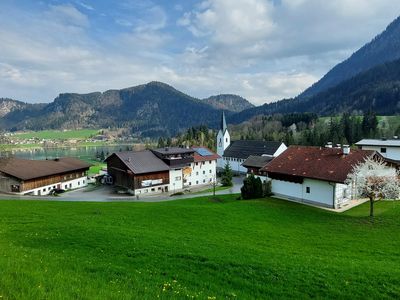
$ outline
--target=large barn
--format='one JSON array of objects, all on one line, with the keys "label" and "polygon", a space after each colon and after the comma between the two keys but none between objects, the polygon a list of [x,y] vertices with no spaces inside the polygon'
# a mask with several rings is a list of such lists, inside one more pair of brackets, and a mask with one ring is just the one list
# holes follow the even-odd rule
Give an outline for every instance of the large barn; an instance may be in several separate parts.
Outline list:
[{"label": "large barn", "polygon": [[0,191],[4,193],[10,193],[24,195],[48,195],[53,189],[60,189],[67,190],[87,186],[87,174],[90,164],[74,158],[62,158],[51,160],[31,160],[16,158],[0,158]]},{"label": "large barn", "polygon": [[189,149],[176,147],[168,147],[153,150],[117,152],[106,158],[108,173],[113,179],[115,185],[128,189],[129,192],[135,195],[168,192],[174,193],[183,189],[212,183],[216,177],[216,162],[219,156],[208,149],[204,147],[194,147]]}]

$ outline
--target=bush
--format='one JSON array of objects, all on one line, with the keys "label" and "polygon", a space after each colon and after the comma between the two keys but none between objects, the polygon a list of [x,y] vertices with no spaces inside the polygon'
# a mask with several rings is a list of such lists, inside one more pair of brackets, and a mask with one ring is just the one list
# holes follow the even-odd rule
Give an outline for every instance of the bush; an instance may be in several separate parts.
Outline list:
[{"label": "bush", "polygon": [[243,199],[252,199],[259,198],[263,197],[263,188],[262,183],[260,178],[255,178],[254,174],[250,174],[249,176],[245,178],[243,182],[243,186],[241,188],[241,195]]}]

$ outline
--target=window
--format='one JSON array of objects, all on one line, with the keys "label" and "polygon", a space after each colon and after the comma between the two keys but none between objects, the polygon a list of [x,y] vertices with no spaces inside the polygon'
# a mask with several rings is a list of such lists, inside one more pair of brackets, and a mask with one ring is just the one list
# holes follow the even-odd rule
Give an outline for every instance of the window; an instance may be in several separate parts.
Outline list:
[{"label": "window", "polygon": [[386,153],[387,151],[387,149],[385,148],[381,148],[380,152],[382,153]]},{"label": "window", "polygon": [[203,171],[203,175],[205,175],[206,171],[204,169]]},{"label": "window", "polygon": [[306,193],[308,193],[309,195],[310,191],[310,187],[306,187]]},{"label": "window", "polygon": [[69,186],[70,190],[72,188],[72,184],[70,182]]},{"label": "window", "polygon": [[199,175],[198,171],[197,173],[196,171],[196,175]]},{"label": "window", "polygon": [[205,181],[207,180],[203,179],[203,183],[207,182]]},{"label": "window", "polygon": [[209,161],[209,164],[212,164],[212,161]]},{"label": "window", "polygon": [[198,181],[196,181],[196,185],[198,185]]},{"label": "window", "polygon": [[44,187],[43,192],[46,192],[46,189]]},{"label": "window", "polygon": [[151,188],[151,191],[154,192],[155,192],[155,188]]},{"label": "window", "polygon": [[181,180],[181,176],[177,176],[176,178],[175,176],[175,181],[177,181]]},{"label": "window", "polygon": [[226,138],[226,142],[228,142],[228,138]]},{"label": "window", "polygon": [[191,182],[189,182],[189,187],[191,184]]},{"label": "window", "polygon": [[196,166],[198,166],[198,162],[196,162]]},{"label": "window", "polygon": [[80,181],[78,181],[78,185],[80,185]]},{"label": "window", "polygon": [[85,180],[83,180],[83,184],[85,184]]},{"label": "window", "polygon": [[65,185],[64,188],[67,189],[68,187],[69,186]]},{"label": "window", "polygon": [[212,172],[212,170],[209,170],[210,175]]},{"label": "window", "polygon": [[203,160],[202,165],[205,165],[205,161],[204,162]]},{"label": "window", "polygon": [[49,192],[51,189],[51,187],[48,187]]}]

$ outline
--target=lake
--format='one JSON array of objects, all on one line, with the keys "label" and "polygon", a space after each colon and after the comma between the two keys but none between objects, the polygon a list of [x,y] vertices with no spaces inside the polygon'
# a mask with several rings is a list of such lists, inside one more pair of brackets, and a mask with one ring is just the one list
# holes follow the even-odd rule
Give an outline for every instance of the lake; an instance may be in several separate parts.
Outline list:
[{"label": "lake", "polygon": [[27,159],[42,160],[47,159],[51,159],[63,157],[72,157],[79,158],[85,160],[90,159],[94,159],[98,156],[103,152],[105,157],[115,152],[131,150],[138,145],[114,145],[112,146],[93,146],[71,147],[49,148],[21,149],[17,149],[2,151],[1,154],[2,157],[10,157],[12,156]]}]

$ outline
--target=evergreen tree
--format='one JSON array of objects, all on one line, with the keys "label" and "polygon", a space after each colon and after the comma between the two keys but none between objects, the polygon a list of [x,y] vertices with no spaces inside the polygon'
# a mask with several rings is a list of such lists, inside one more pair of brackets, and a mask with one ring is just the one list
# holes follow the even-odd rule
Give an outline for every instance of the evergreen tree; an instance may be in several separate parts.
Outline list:
[{"label": "evergreen tree", "polygon": [[233,185],[232,181],[233,175],[231,167],[229,163],[227,162],[224,167],[222,174],[221,179],[222,186],[231,186]]},{"label": "evergreen tree", "polygon": [[261,180],[259,177],[255,178],[254,174],[251,174],[245,178],[243,182],[243,186],[241,188],[241,195],[243,199],[252,199],[259,198],[263,197],[263,188]]}]

